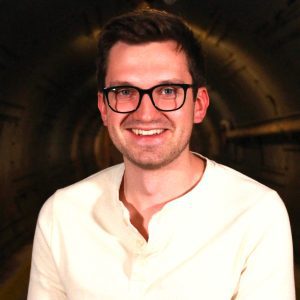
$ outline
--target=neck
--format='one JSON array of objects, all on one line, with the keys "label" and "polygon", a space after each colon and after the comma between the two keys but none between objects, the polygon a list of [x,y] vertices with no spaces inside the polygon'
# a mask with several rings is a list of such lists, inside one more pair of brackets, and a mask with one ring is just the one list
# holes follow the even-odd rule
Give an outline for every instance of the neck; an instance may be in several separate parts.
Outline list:
[{"label": "neck", "polygon": [[143,169],[126,160],[125,161],[125,172],[122,186],[123,190],[123,196],[127,202],[141,210],[168,202],[184,194],[194,187],[201,178],[204,171],[205,164],[204,160],[196,156],[190,152],[188,152],[183,156],[168,165],[158,169]]},{"label": "neck", "polygon": [[131,222],[144,237],[147,241],[148,237],[148,225],[150,220],[155,213],[162,209],[165,204],[183,195],[193,188],[200,180],[203,174],[205,166],[205,161],[188,151],[178,159],[166,166],[155,170],[143,169],[133,164],[127,160],[124,160],[125,164],[125,172],[120,191],[120,198],[129,211]]}]

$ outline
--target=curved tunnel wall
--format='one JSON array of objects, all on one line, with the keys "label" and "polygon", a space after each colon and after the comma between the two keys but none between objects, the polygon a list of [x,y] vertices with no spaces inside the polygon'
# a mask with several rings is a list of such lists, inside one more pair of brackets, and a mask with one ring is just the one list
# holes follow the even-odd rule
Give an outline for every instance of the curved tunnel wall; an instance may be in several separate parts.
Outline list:
[{"label": "curved tunnel wall", "polygon": [[[12,252],[31,240],[38,211],[46,198],[58,188],[71,183],[109,165],[119,162],[121,158],[110,142],[106,131],[102,126],[97,108],[95,70],[95,37],[103,22],[112,16],[140,5],[141,1],[39,1],[28,0],[20,2],[4,0],[0,4],[0,153],[1,157],[0,224],[0,260],[8,258]],[[206,121],[194,129],[192,145],[193,149],[236,168],[276,189],[284,199],[292,220],[296,259],[300,256],[299,208],[300,148],[300,53],[300,5],[299,1],[239,1],[232,1],[230,5],[225,1],[211,1],[207,3],[190,0],[176,2],[171,6],[159,1],[147,1],[154,7],[166,9],[185,16],[203,43],[208,63],[208,86],[211,98],[211,105]]]}]

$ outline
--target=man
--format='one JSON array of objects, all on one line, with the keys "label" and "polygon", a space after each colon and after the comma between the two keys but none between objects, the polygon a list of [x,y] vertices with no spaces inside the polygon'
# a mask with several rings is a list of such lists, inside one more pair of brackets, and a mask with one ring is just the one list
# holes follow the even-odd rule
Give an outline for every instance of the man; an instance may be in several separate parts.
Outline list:
[{"label": "man", "polygon": [[273,300],[295,300],[294,291],[292,245],[288,217],[283,204],[276,192],[237,172],[190,151],[189,145],[193,124],[203,122],[209,102],[205,82],[201,46],[188,27],[178,18],[170,14],[153,10],[144,10],[130,13],[114,19],[104,27],[99,40],[98,75],[98,105],[104,125],[108,128],[111,139],[123,155],[125,163],[107,169],[71,186],[56,192],[45,204],[40,213],[35,237],[28,300],[59,299],[138,299]]}]

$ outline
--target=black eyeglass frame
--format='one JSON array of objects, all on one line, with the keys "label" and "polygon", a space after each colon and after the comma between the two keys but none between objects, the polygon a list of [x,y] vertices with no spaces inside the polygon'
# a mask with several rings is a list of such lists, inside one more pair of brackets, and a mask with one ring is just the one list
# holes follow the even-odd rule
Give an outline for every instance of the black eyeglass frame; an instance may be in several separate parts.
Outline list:
[{"label": "black eyeglass frame", "polygon": [[[124,85],[107,87],[103,88],[102,90],[109,107],[115,112],[118,113],[130,113],[136,111],[139,107],[141,103],[143,97],[146,93],[149,97],[153,105],[158,111],[162,111],[166,112],[175,111],[179,109],[184,105],[186,98],[186,93],[188,88],[195,88],[195,84],[175,83],[166,83],[162,84],[156,85],[148,89],[142,89],[135,86],[128,85]],[[181,105],[175,109],[171,109],[167,110],[158,108],[155,103],[152,96],[153,90],[162,86],[175,86],[183,88],[184,94],[184,98]],[[139,101],[136,108],[132,110],[121,112],[116,110],[110,105],[108,95],[109,92],[117,88],[132,88],[136,89],[139,93]]]}]

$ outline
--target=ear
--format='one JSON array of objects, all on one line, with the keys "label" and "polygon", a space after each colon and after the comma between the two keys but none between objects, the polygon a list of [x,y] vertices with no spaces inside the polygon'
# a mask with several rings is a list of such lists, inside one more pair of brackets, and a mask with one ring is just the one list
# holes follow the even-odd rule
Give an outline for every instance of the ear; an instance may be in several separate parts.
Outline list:
[{"label": "ear", "polygon": [[98,93],[98,108],[101,114],[101,117],[104,125],[107,126],[107,107],[105,102],[103,93],[99,92]]},{"label": "ear", "polygon": [[207,89],[204,87],[199,87],[197,93],[195,102],[194,115],[194,123],[201,123],[203,120],[206,114],[207,109],[209,105],[209,98]]}]

